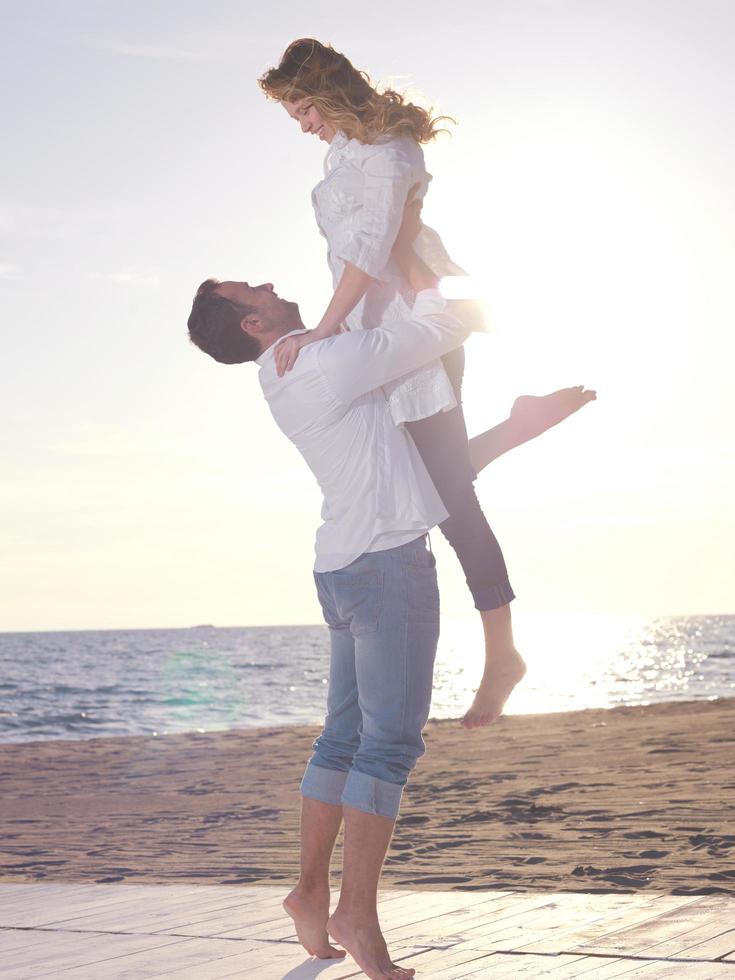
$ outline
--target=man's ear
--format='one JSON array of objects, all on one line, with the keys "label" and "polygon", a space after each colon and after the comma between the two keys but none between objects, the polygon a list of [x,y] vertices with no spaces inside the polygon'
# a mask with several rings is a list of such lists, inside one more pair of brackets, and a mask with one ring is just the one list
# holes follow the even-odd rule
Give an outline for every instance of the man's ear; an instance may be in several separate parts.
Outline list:
[{"label": "man's ear", "polygon": [[242,318],[240,322],[240,327],[243,332],[251,336],[257,337],[261,335],[265,328],[264,324],[258,314],[252,313]]}]

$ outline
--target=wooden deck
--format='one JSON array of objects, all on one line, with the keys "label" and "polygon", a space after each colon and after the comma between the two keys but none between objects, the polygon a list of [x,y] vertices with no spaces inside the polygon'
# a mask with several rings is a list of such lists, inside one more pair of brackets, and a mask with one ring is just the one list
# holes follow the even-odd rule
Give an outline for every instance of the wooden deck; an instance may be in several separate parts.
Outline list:
[{"label": "wooden deck", "polygon": [[[381,896],[381,921],[395,960],[415,967],[420,980],[549,977],[553,980],[625,977],[652,980],[671,977],[735,980],[735,898],[655,895],[485,892],[417,892],[390,890]],[[285,889],[269,886],[86,884],[0,884],[0,976],[5,980],[38,977],[131,980],[160,976],[172,980],[305,980],[317,977],[327,980],[364,976],[352,960],[322,961],[309,958],[300,947],[280,904]]]}]

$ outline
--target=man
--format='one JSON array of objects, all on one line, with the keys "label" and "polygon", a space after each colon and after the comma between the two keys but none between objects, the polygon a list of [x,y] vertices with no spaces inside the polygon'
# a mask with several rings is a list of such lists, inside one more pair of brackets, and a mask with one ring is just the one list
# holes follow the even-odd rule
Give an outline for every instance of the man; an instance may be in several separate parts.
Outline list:
[{"label": "man", "polygon": [[[470,330],[448,313],[433,274],[411,248],[420,226],[417,208],[408,209],[392,255],[417,298],[409,320],[326,339],[303,348],[292,370],[279,378],[274,352],[280,340],[304,330],[297,305],[279,298],[270,283],[253,288],[246,283],[207,281],[197,291],[189,321],[190,338],[196,345],[222,363],[258,362],[261,387],[277,424],[304,456],[324,492],[323,523],[316,534],[315,583],[332,642],[326,719],[302,780],[300,881],[283,903],[307,952],[325,959],[345,955],[329,943],[329,935],[347,949],[369,978],[403,980],[415,974],[392,963],[377,917],[377,886],[407,778],[425,749],[421,733],[428,717],[439,624],[439,601],[433,557],[425,546],[425,533],[448,516],[411,437],[393,423],[381,386],[461,346]],[[519,399],[509,419],[471,440],[469,450],[474,471],[567,417],[595,395],[574,387],[539,398]],[[342,888],[338,905],[330,919],[329,864],[342,819],[345,824]]]},{"label": "man", "polygon": [[[299,883],[283,903],[307,952],[325,958],[345,955],[329,943],[329,936],[346,948],[369,978],[403,980],[414,975],[391,961],[377,916],[377,885],[408,775],[425,749],[421,733],[428,718],[439,629],[439,598],[433,557],[426,546],[426,532],[448,516],[410,436],[391,419],[381,386],[463,344],[470,330],[447,313],[434,276],[412,251],[418,216],[408,215],[392,253],[417,296],[410,321],[329,338],[304,348],[293,370],[279,379],[273,349],[281,339],[303,329],[297,305],[278,297],[272,286],[209,280],[199,288],[188,323],[192,341],[217,360],[229,364],[255,360],[259,366],[259,380],[275,421],[306,459],[324,492],[323,525],[317,530],[315,576],[318,594],[332,640],[326,719],[301,783],[301,871]],[[338,907],[329,919],[329,861],[342,819],[345,825],[342,887]]]}]

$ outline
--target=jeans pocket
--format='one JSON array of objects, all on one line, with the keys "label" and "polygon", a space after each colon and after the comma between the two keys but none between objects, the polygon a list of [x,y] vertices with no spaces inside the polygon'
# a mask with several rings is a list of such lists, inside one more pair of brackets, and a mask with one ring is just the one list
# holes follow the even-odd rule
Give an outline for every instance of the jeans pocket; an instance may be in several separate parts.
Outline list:
[{"label": "jeans pocket", "polygon": [[436,564],[435,558],[433,554],[425,545],[422,538],[422,543],[411,547],[406,553],[403,559],[403,563],[411,567],[433,569]]},{"label": "jeans pocket", "polygon": [[376,632],[380,623],[380,617],[383,601],[383,572],[378,570],[352,574],[344,570],[334,575],[336,605],[339,616],[349,627],[352,634],[358,636]]},{"label": "jeans pocket", "polygon": [[328,585],[328,573],[316,573],[315,571],[314,576],[318,599],[320,604],[325,622],[330,628],[338,628],[343,627],[347,624],[340,622],[331,591]]},{"label": "jeans pocket", "polygon": [[419,561],[409,561],[404,564],[403,571],[406,583],[406,594],[409,614],[413,618],[432,626],[438,627],[440,616],[440,602],[434,555],[428,551]]}]

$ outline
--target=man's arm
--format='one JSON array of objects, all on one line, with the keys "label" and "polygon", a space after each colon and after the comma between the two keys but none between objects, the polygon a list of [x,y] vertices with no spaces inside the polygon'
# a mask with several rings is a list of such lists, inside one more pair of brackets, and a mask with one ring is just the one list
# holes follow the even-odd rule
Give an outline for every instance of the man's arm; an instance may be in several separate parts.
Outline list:
[{"label": "man's arm", "polygon": [[461,345],[472,331],[463,323],[446,312],[446,303],[437,290],[428,289],[417,294],[410,320],[389,323],[377,328],[346,333],[326,340],[318,352],[319,362],[333,389],[340,399],[347,403],[404,375],[427,364]]},{"label": "man's arm", "polygon": [[357,331],[330,338],[319,351],[319,361],[336,394],[346,403],[401,377],[460,346],[471,332],[461,321],[447,313],[446,302],[437,290],[438,279],[413,250],[413,245],[421,226],[421,202],[406,206],[401,227],[392,250],[392,255],[412,289],[417,293],[411,316],[405,321],[391,322],[377,328]]}]

